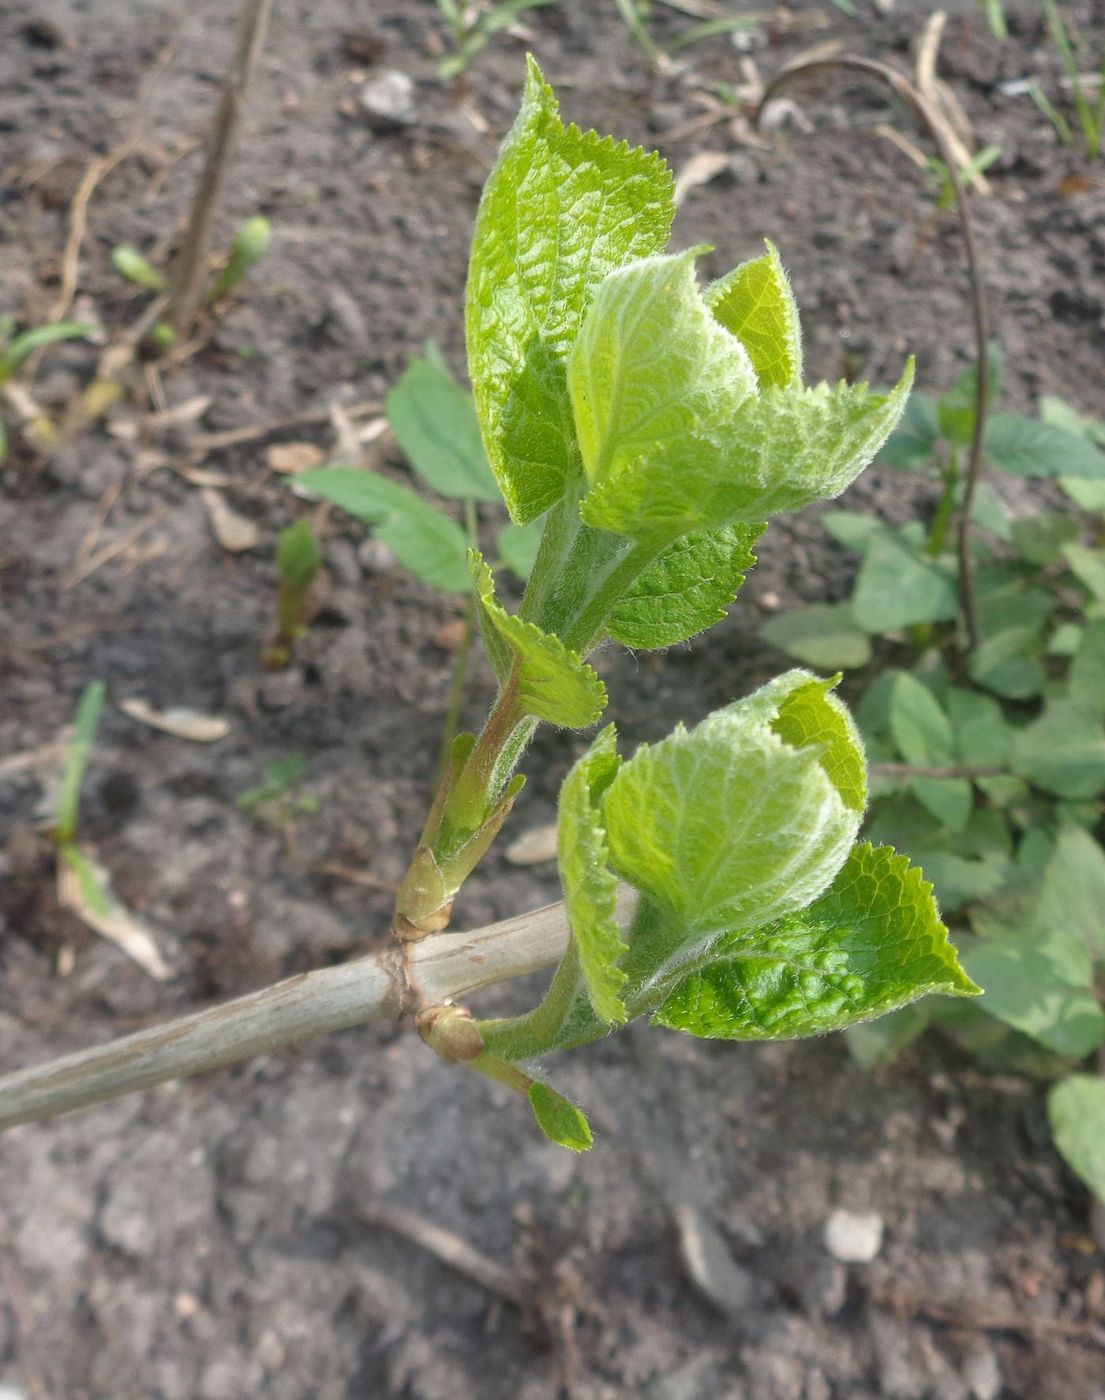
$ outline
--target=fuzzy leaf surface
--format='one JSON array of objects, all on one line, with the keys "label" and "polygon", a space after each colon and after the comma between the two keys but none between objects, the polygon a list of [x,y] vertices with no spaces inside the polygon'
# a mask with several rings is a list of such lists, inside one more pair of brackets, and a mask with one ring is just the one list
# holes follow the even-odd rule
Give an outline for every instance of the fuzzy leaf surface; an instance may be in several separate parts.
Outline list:
[{"label": "fuzzy leaf surface", "polygon": [[488,457],[513,517],[520,524],[534,519],[562,496],[568,481],[578,470],[564,364],[596,287],[608,273],[629,260],[659,252],[666,246],[674,213],[671,173],[660,157],[561,123],[554,94],[531,58],[522,108],[484,190],[476,220],[466,295],[466,329],[470,378]]},{"label": "fuzzy leaf surface", "polygon": [[714,321],[695,282],[693,251],[674,257],[646,259],[611,275],[600,287],[569,359],[569,382],[583,459],[591,490],[582,505],[582,516],[592,526],[641,539],[670,539],[688,531],[762,519],[840,493],[869,462],[896,424],[912,383],[912,364],[890,396],[871,395],[866,386],[768,387],[757,393],[755,373],[742,343]]},{"label": "fuzzy leaf surface", "polygon": [[622,938],[616,914],[618,881],[611,869],[600,805],[601,796],[620,767],[613,725],[607,727],[568,774],[561,788],[558,803],[558,864],[569,922],[589,1000],[597,1016],[605,1023],[624,1023],[628,1015],[620,994],[627,975],[617,964],[628,949]]},{"label": "fuzzy leaf surface", "polygon": [[716,320],[740,340],[748,352],[761,386],[781,387],[802,382],[801,329],[796,301],[775,245],[765,239],[767,252],[763,257],[746,262],[706,288],[705,299]]},{"label": "fuzzy leaf surface", "polygon": [[674,540],[631,586],[613,612],[609,629],[610,637],[628,647],[647,650],[668,647],[688,639],[723,619],[757,558],[751,551],[761,531],[760,524],[737,524],[714,531],[697,532]]},{"label": "fuzzy leaf surface", "polygon": [[737,704],[715,713],[689,732],[681,727],[655,745],[644,745],[621,767],[602,800],[613,869],[671,914],[681,942],[690,944],[721,929],[757,925],[801,907],[821,893],[834,878],[856,836],[863,805],[859,790],[862,750],[844,707],[826,692],[825,684],[802,672],[791,672]]},{"label": "fuzzy leaf surface", "polygon": [[471,586],[467,562],[467,542],[462,528],[450,517],[406,487],[368,470],[323,467],[296,475],[294,485],[331,502],[375,527],[377,536],[390,547],[403,565],[424,581],[447,592],[467,593]]},{"label": "fuzzy leaf surface", "polygon": [[395,437],[416,472],[438,493],[451,499],[499,502],[500,493],[486,457],[471,395],[454,379],[436,346],[430,343],[424,356],[413,358],[395,386],[386,396],[385,409]]},{"label": "fuzzy leaf surface", "polygon": [[481,614],[483,636],[489,657],[501,683],[516,685],[518,699],[525,713],[559,726],[582,729],[598,720],[606,706],[606,690],[596,672],[554,636],[515,615],[507,613],[495,596],[492,572],[477,551],[471,551],[469,558]]},{"label": "fuzzy leaf surface", "polygon": [[838,1029],[896,1009],[932,992],[969,996],[979,990],[961,969],[923,873],[891,848],[856,845],[830,889],[809,907],[760,928],[736,930],[720,939],[711,950],[706,965],[680,982],[655,1015],[657,1022],[701,1037],[746,1040],[795,1038]]},{"label": "fuzzy leaf surface", "polygon": [[543,1082],[535,1081],[528,1089],[528,1098],[536,1120],[546,1137],[555,1144],[577,1152],[588,1151],[593,1144],[593,1137],[587,1118],[579,1108],[558,1092]]}]

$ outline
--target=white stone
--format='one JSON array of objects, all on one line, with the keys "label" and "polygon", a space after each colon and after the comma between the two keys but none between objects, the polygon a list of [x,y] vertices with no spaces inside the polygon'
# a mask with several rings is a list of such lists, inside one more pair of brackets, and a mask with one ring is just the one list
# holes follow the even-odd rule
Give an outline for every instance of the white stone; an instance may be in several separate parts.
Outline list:
[{"label": "white stone", "polygon": [[823,1239],[826,1248],[833,1257],[844,1263],[869,1263],[877,1257],[882,1245],[884,1226],[883,1218],[876,1213],[861,1213],[839,1208],[832,1212],[825,1223]]}]

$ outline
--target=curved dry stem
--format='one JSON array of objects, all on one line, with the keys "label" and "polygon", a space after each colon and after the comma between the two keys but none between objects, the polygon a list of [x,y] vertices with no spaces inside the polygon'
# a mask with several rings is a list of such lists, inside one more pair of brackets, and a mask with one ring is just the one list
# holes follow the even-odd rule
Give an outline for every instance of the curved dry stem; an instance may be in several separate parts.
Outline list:
[{"label": "curved dry stem", "polygon": [[978,632],[973,560],[970,551],[970,535],[974,500],[982,467],[985,430],[991,395],[989,356],[990,321],[972,215],[944,120],[916,85],[895,67],[875,59],[846,54],[830,58],[800,60],[781,69],[768,84],[753,115],[758,124],[768,103],[785,85],[796,78],[820,72],[853,71],[878,79],[889,87],[909,108],[933,141],[946,168],[953,195],[963,238],[973,317],[977,362],[975,419],[965,475],[964,492],[957,522],[958,581],[960,604],[969,652],[978,645]]}]

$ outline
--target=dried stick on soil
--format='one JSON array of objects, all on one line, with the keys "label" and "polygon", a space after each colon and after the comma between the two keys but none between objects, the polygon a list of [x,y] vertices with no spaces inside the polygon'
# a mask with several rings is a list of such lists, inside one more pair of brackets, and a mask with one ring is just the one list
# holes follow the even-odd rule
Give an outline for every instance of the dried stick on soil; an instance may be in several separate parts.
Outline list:
[{"label": "dried stick on soil", "polygon": [[252,74],[263,45],[274,0],[242,0],[231,64],[225,80],[183,245],[174,269],[169,321],[177,335],[183,337],[189,333],[202,292],[210,230]]},{"label": "dried stick on soil", "polygon": [[516,1308],[525,1308],[533,1303],[532,1291],[511,1271],[477,1249],[455,1233],[411,1212],[383,1203],[361,1203],[356,1206],[357,1216],[366,1224],[391,1231],[432,1254],[453,1271],[474,1282],[493,1296]]},{"label": "dried stick on soil", "polygon": [[758,124],[769,102],[793,79],[822,72],[851,71],[877,78],[905,102],[936,145],[953,192],[965,250],[976,345],[976,385],[974,429],[968,455],[964,489],[957,522],[958,581],[960,605],[969,651],[978,645],[977,611],[970,541],[973,507],[982,466],[985,429],[991,394],[989,354],[990,321],[972,215],[950,139],[947,120],[906,76],[889,64],[860,56],[846,54],[831,58],[799,60],[781,69],[766,87],[754,115]]},{"label": "dried stick on soil", "polygon": [[[215,1069],[306,1039],[382,1019],[398,1019],[423,1007],[460,999],[483,987],[536,972],[559,962],[569,940],[563,904],[555,904],[473,932],[436,935],[404,948],[394,945],[346,964],[302,974],[236,1000],[39,1066],[0,1077],[0,1129],[66,1112],[169,1081]],[[623,921],[631,917],[635,895],[625,890],[618,909]]]}]

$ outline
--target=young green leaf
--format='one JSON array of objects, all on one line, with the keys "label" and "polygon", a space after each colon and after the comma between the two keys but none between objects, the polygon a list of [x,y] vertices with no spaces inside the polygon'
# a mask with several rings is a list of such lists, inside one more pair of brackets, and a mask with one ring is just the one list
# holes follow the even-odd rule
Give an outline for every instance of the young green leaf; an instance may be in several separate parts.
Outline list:
[{"label": "young green leaf", "polygon": [[118,245],[112,249],[110,257],[114,269],[123,277],[134,284],[155,292],[164,292],[167,287],[166,278],[139,250],[129,245]]},{"label": "young green leaf", "polygon": [[578,467],[564,364],[596,287],[609,272],[631,259],[657,253],[666,246],[674,213],[671,173],[659,156],[562,125],[553,93],[531,58],[522,108],[484,190],[476,222],[466,295],[466,325],[469,371],[488,456],[514,520],[526,524],[560,499]]},{"label": "young green leaf", "polygon": [[722,929],[758,925],[805,905],[831,883],[855,838],[863,808],[861,785],[862,751],[848,714],[822,682],[802,672],[790,672],[741,702],[714,713],[690,732],[680,727],[656,745],[644,745],[621,767],[602,800],[613,869],[674,917],[679,940],[689,945]]},{"label": "young green leaf", "polygon": [[424,357],[414,357],[393,389],[386,395],[385,408],[395,437],[416,472],[440,495],[453,499],[498,502],[500,491],[488,464],[471,395],[455,381],[436,346],[429,343]]},{"label": "young green leaf", "polygon": [[994,466],[1009,473],[1024,477],[1044,477],[1055,476],[1105,479],[1105,454],[1089,440],[1053,423],[1048,423],[1013,413],[996,413],[987,420],[985,447],[987,460]]},{"label": "young green leaf", "polygon": [[569,923],[587,993],[596,1015],[606,1023],[624,1023],[628,1016],[620,994],[628,976],[617,964],[628,949],[622,939],[616,915],[618,880],[609,867],[606,836],[601,817],[600,798],[620,767],[613,724],[606,728],[569,773],[561,787],[558,804],[558,863]]},{"label": "young green leaf", "polygon": [[535,1080],[529,1087],[528,1098],[535,1117],[544,1134],[553,1142],[576,1152],[588,1151],[593,1144],[593,1137],[588,1121],[580,1109],[548,1085]]},{"label": "young green leaf", "polygon": [[368,470],[320,467],[293,477],[295,487],[333,502],[346,511],[374,526],[378,537],[393,550],[400,562],[424,581],[447,592],[466,593],[472,588],[467,559],[468,545],[464,532],[454,520],[406,487]]},{"label": "young green leaf", "polygon": [[926,880],[890,847],[856,846],[828,891],[807,908],[759,928],[734,930],[712,946],[701,967],[682,980],[656,1013],[656,1022],[706,1038],[761,1040],[806,1036],[841,1028],[896,1009],[927,994],[974,995],[979,990],[959,965]]},{"label": "young green leaf", "polygon": [[236,232],[227,265],[210,286],[206,298],[209,304],[215,304],[228,294],[263,257],[270,246],[272,234],[271,224],[264,215],[256,215],[245,221]]},{"label": "young green leaf", "polygon": [[1100,718],[1105,718],[1105,619],[1097,619],[1083,629],[1068,677],[1068,697],[1081,707],[1096,712]]},{"label": "young green leaf", "polygon": [[1008,761],[1015,732],[1006,722],[1000,705],[991,697],[983,695],[976,691],[951,687],[945,697],[948,715],[955,733],[955,759],[962,764],[983,767],[1001,767]]},{"label": "young green leaf", "polygon": [[[978,362],[970,365],[953,387],[942,396],[937,405],[937,411],[941,434],[957,446],[964,447],[969,445],[973,435],[977,402]],[[1000,344],[992,341],[987,348],[991,403],[997,403],[1000,393],[1002,354]]]},{"label": "young green leaf", "polygon": [[695,283],[694,250],[679,256],[644,259],[610,275],[598,290],[569,359],[568,377],[580,446],[591,489],[580,510],[588,525],[641,539],[671,540],[688,531],[765,518],[841,492],[872,458],[900,416],[912,379],[912,364],[891,396],[870,395],[865,386],[769,387],[758,394],[756,377],[743,344],[713,319]]},{"label": "young green leaf", "polygon": [[1088,589],[1098,603],[1105,604],[1105,551],[1072,543],[1064,546],[1062,552],[1070,569],[1078,580]]},{"label": "young green leaf", "polygon": [[760,636],[783,652],[811,666],[826,670],[858,668],[867,665],[872,654],[869,637],[853,622],[851,604],[816,604],[811,606],[780,614],[770,619],[760,630]]},{"label": "young green leaf", "polygon": [[0,384],[14,375],[29,355],[38,348],[71,339],[83,338],[95,334],[95,327],[87,323],[69,322],[55,322],[33,328],[16,337],[0,352]]},{"label": "young green leaf", "polygon": [[1066,798],[1090,798],[1105,790],[1105,732],[1097,707],[1062,698],[1048,701],[1042,714],[1018,733],[1015,741],[1011,761],[1012,770],[1047,791]]},{"label": "young green leaf", "polygon": [[1010,532],[1013,545],[1022,558],[1033,565],[1044,566],[1052,564],[1062,557],[1062,546],[1077,541],[1080,532],[1078,522],[1070,513],[1056,511],[1021,517],[1013,521]]},{"label": "young green leaf", "polygon": [[606,690],[596,672],[557,638],[515,615],[507,613],[495,596],[492,572],[477,551],[470,551],[469,562],[479,602],[486,650],[501,683],[514,685],[522,712],[564,727],[583,728],[597,721],[606,706]]},{"label": "young green leaf", "polygon": [[1068,824],[1060,828],[1051,857],[1044,872],[1039,898],[1034,913],[1034,923],[1041,928],[1061,929],[1076,936],[1096,955],[1105,955],[1105,852],[1089,832],[1078,826]]},{"label": "young green leaf", "polygon": [[741,341],[748,353],[761,386],[784,387],[802,382],[801,332],[797,304],[775,245],[765,239],[767,253],[763,257],[746,262],[706,288],[705,300],[717,321]]},{"label": "young green leaf", "polygon": [[106,686],[102,679],[88,683],[79,700],[74,722],[74,733],[70,745],[58,800],[55,839],[63,845],[75,842],[79,827],[79,810],[83,783],[95,740],[106,695]]},{"label": "young green leaf", "polygon": [[640,649],[664,648],[685,641],[724,618],[757,558],[751,551],[763,527],[758,524],[735,524],[718,530],[696,532],[674,540],[631,586],[613,611],[609,628],[610,637],[628,647]]},{"label": "young green leaf", "polygon": [[276,548],[276,561],[279,578],[287,587],[298,590],[307,589],[321,566],[322,559],[310,522],[303,517],[279,532]]},{"label": "young green leaf", "polygon": [[883,531],[873,537],[857,579],[853,599],[853,616],[860,627],[874,635],[890,632],[914,625],[952,619],[957,615],[958,605],[954,576],[943,565],[924,558],[921,552],[899,532]]},{"label": "young green leaf", "polygon": [[1080,1059],[1096,1050],[1105,1040],[1105,1016],[1092,990],[1092,971],[1089,956],[1078,940],[1064,930],[1011,929],[989,924],[989,936],[966,946],[962,957],[969,974],[986,989],[981,1008],[1059,1054]]},{"label": "young green leaf", "polygon": [[909,763],[922,766],[951,764],[955,756],[955,741],[951,722],[933,693],[914,676],[904,672],[898,672],[894,678],[890,699],[889,726],[900,752]]},{"label": "young green leaf", "polygon": [[1053,1086],[1048,1095],[1048,1114],[1056,1147],[1076,1175],[1100,1198],[1105,1200],[1105,1079],[1095,1074],[1074,1074]]},{"label": "young green leaf", "polygon": [[1026,699],[1041,694],[1048,676],[1041,660],[1044,638],[1040,626],[1030,624],[1009,626],[985,635],[968,660],[968,672],[975,683],[1009,699]]}]

